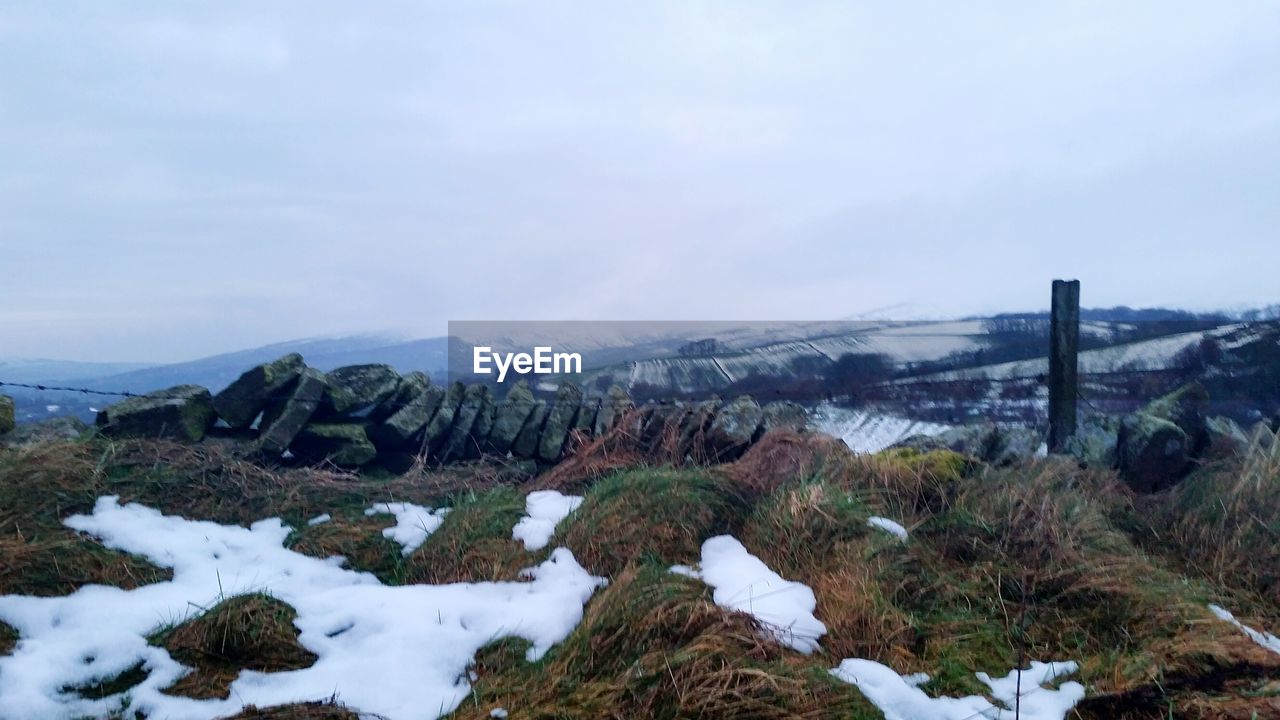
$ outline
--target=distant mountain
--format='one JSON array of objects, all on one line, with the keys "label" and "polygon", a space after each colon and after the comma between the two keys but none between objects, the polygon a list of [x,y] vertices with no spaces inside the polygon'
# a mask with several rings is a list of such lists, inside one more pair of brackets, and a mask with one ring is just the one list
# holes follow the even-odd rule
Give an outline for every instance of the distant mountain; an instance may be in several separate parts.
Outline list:
[{"label": "distant mountain", "polygon": [[442,376],[445,368],[447,343],[445,337],[404,341],[375,335],[333,338],[295,340],[178,363],[143,368],[115,374],[73,379],[70,384],[104,390],[135,392],[146,392],[187,383],[205,386],[216,392],[228,385],[251,366],[295,352],[301,354],[308,365],[324,371],[347,365],[370,363],[383,363],[391,365],[401,372],[420,370],[431,375]]},{"label": "distant mountain", "polygon": [[0,360],[0,381],[27,383],[45,383],[49,381],[71,378],[92,378],[120,374],[151,367],[155,364],[136,362],[89,362],[43,359],[28,359],[6,358]]},{"label": "distant mountain", "polygon": [[[202,385],[217,393],[250,367],[295,352],[303,356],[308,365],[326,371],[346,365],[370,363],[387,363],[403,373],[419,369],[438,380],[445,375],[447,340],[443,338],[404,340],[373,335],[295,340],[178,363],[158,365],[29,361],[25,364],[0,363],[0,381],[67,386],[105,391],[143,393],[183,384]],[[14,397],[19,421],[34,421],[58,415],[75,415],[92,422],[97,409],[115,402],[117,398],[71,393],[5,388],[5,393]]]}]

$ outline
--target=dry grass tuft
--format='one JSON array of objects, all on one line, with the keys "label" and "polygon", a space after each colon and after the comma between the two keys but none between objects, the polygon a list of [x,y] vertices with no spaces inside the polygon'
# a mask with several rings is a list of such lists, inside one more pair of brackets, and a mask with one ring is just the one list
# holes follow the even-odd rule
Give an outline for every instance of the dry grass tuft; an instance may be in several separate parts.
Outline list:
[{"label": "dry grass tuft", "polygon": [[322,702],[299,703],[262,709],[251,706],[226,720],[360,720],[363,716],[348,709],[335,699]]},{"label": "dry grass tuft", "polygon": [[19,639],[19,635],[17,631],[6,623],[0,622],[0,656],[7,655],[13,652]]},{"label": "dry grass tuft", "polygon": [[1166,494],[1147,500],[1142,508],[1150,513],[1146,539],[1167,552],[1183,557],[1189,570],[1202,573],[1216,583],[1258,594],[1274,608],[1280,608],[1280,442],[1255,442],[1245,454],[1221,460],[1202,467]]},{"label": "dry grass tuft", "polygon": [[552,489],[564,492],[579,492],[599,480],[625,469],[664,464],[655,454],[646,450],[642,444],[639,430],[640,410],[632,409],[625,413],[614,427],[598,437],[590,440],[575,432],[570,439],[568,455],[557,464],[535,480],[532,487],[536,489]]},{"label": "dry grass tuft", "polygon": [[250,594],[228,598],[196,617],[162,631],[152,638],[152,643],[165,648],[174,659],[195,669],[167,689],[167,693],[201,699],[228,697],[230,685],[242,669],[270,672],[306,668],[314,663],[318,657],[297,643],[298,632],[293,623],[296,614],[290,606],[265,594]]},{"label": "dry grass tuft", "polygon": [[501,488],[460,498],[441,525],[407,561],[405,577],[407,582],[437,584],[457,582],[511,581],[517,579],[521,569],[537,564],[538,558],[524,549],[522,544],[512,538],[512,529],[525,511],[525,496],[511,488]]},{"label": "dry grass tuft", "polygon": [[631,563],[650,561],[669,564],[697,560],[703,540],[711,536],[730,531],[739,524],[745,507],[726,481],[707,471],[634,470],[616,474],[596,483],[587,491],[583,505],[562,524],[557,533],[561,544],[571,549],[580,563],[595,574],[614,575]]},{"label": "dry grass tuft", "polygon": [[401,546],[382,535],[382,530],[395,524],[394,517],[386,514],[366,515],[362,513],[349,512],[333,516],[330,521],[314,525],[303,525],[292,534],[286,544],[296,552],[321,559],[337,556],[345,558],[345,565],[355,570],[370,572],[387,584],[401,584],[405,570]]},{"label": "dry grass tuft", "polygon": [[539,664],[523,664],[499,673],[481,674],[473,698],[454,714],[463,718],[485,718],[493,707],[506,707],[514,718],[634,718],[638,717],[773,718],[879,718],[849,686],[838,683],[825,672],[823,663],[799,657],[762,638],[750,616],[726,612],[710,601],[703,585],[667,573],[663,567],[629,568],[592,601],[580,626]]},{"label": "dry grass tuft", "polygon": [[858,462],[857,458],[842,441],[822,433],[773,430],[766,434],[746,451],[741,458],[727,467],[727,471],[737,487],[748,497],[759,499],[768,497],[784,484],[809,481],[816,478],[837,476]]}]

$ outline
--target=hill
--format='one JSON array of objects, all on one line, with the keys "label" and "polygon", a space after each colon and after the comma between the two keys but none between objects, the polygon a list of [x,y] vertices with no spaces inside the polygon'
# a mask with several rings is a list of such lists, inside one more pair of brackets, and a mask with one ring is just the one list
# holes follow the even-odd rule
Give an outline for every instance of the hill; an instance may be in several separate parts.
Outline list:
[{"label": "hill", "polygon": [[11,717],[308,717],[602,717],[1007,719],[1018,705],[1024,718],[1266,718],[1280,714],[1279,557],[1267,519],[1280,516],[1280,441],[1259,436],[1244,454],[1205,463],[1170,492],[1136,496],[1107,471],[1091,471],[1053,457],[996,468],[948,451],[855,454],[825,435],[774,431],[734,463],[701,467],[673,457],[595,445],[532,479],[501,463],[358,477],[322,468],[270,468],[239,460],[224,442],[62,440],[0,452],[0,701]]}]

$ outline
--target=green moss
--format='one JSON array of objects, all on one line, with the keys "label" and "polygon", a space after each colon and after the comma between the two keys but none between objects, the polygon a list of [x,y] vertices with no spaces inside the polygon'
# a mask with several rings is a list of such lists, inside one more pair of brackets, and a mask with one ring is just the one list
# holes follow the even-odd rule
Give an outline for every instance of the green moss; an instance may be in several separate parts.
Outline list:
[{"label": "green moss", "polygon": [[596,573],[615,574],[630,563],[648,561],[666,564],[695,561],[699,556],[702,542],[710,536],[732,531],[740,525],[747,508],[725,481],[704,471],[647,469],[622,472],[597,482],[586,494],[583,505],[560,526],[558,535],[584,566]]},{"label": "green moss", "polygon": [[409,582],[436,584],[454,582],[474,582],[516,579],[520,569],[537,564],[538,556],[525,551],[522,544],[512,538],[512,530],[525,512],[525,496],[513,488],[502,487],[479,493],[469,493],[456,499],[441,525],[406,562],[406,577]]},{"label": "green moss", "polygon": [[841,559],[833,556],[832,549],[840,543],[870,535],[867,521],[871,514],[862,501],[845,490],[824,482],[805,482],[783,486],[756,507],[744,526],[740,539],[773,569],[786,577],[791,577],[803,570],[808,571]]}]

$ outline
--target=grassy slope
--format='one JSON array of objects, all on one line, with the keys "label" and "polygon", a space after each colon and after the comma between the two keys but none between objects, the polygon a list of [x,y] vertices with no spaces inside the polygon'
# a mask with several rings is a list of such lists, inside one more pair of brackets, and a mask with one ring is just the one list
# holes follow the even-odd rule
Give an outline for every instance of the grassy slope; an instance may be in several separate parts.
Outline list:
[{"label": "grassy slope", "polygon": [[[934,676],[927,690],[949,693],[977,692],[973,671],[1005,672],[1021,658],[1078,660],[1091,697],[1078,709],[1082,718],[1249,717],[1256,708],[1280,707],[1280,660],[1206,612],[1205,602],[1219,602],[1254,626],[1280,627],[1274,518],[1280,517],[1280,466],[1274,450],[1208,465],[1169,496],[1136,500],[1108,473],[1090,473],[1052,459],[998,472],[949,453],[894,452],[859,458],[823,436],[775,434],[736,463],[709,469],[646,468],[634,453],[621,469],[576,474],[570,484],[587,500],[558,530],[555,544],[568,546],[587,569],[612,579],[590,602],[580,628],[538,663],[525,663],[519,643],[496,643],[478,657],[474,695],[455,715],[479,718],[502,706],[516,717],[880,717],[854,690],[824,672],[845,657],[865,657]],[[389,583],[505,580],[545,558],[510,539],[510,529],[524,509],[521,479],[485,465],[372,479],[319,470],[264,470],[213,444],[194,448],[159,442],[104,443],[98,440],[0,452],[0,593],[62,594],[91,581],[130,587],[164,578],[167,572],[79,537],[59,524],[69,513],[89,511],[98,495],[115,494],[185,516],[244,523],[276,514],[299,529],[289,541],[296,550],[319,556],[338,554]],[[701,583],[665,572],[670,563],[696,563],[703,539],[730,532],[781,575],[811,585],[828,631],[821,654],[805,657],[760,640],[749,618],[721,611]],[[230,601],[157,636],[155,642],[215,659],[186,691],[218,695],[236,667],[254,667],[252,655],[276,669],[310,662],[288,627],[289,611],[264,601]],[[369,503],[390,500],[455,507],[440,529],[407,559],[380,532],[393,518],[362,514]],[[208,650],[209,628],[262,640],[274,649]],[[865,524],[873,513],[899,520],[913,532],[906,544]],[[341,717],[341,707],[296,707],[297,716]],[[0,626],[0,652],[8,652],[16,638]],[[326,511],[332,522],[308,527],[305,520]]]}]

